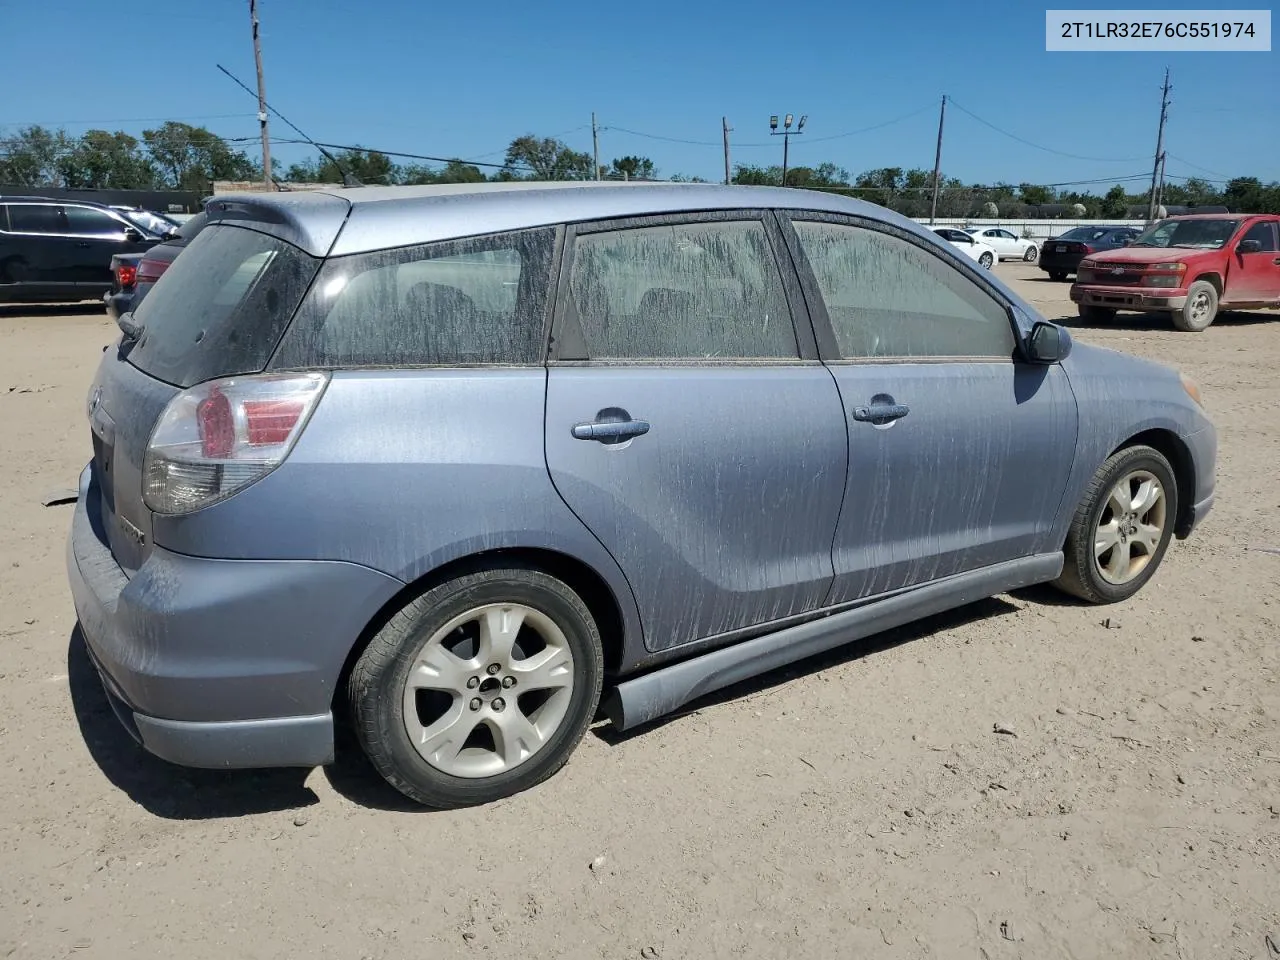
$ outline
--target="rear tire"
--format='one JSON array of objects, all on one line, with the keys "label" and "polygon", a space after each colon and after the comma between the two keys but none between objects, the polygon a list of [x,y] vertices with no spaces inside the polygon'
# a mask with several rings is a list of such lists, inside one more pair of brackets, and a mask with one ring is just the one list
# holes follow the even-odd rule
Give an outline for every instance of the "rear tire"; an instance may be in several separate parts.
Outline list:
[{"label": "rear tire", "polygon": [[1177,330],[1185,332],[1203,332],[1215,319],[1218,308],[1218,294],[1216,288],[1206,280],[1195,281],[1189,288],[1186,301],[1183,307],[1172,312],[1173,324]]},{"label": "rear tire", "polygon": [[1095,306],[1079,305],[1078,312],[1081,319],[1089,323],[1108,323],[1114,320],[1116,313],[1116,309]]},{"label": "rear tire", "polygon": [[994,261],[994,256],[990,253],[983,253],[978,260],[979,265],[984,269],[991,269]]},{"label": "rear tire", "polygon": [[599,631],[586,605],[566,584],[533,568],[485,570],[451,580],[407,603],[373,638],[352,670],[347,692],[357,739],[375,768],[395,789],[426,807],[445,809],[488,803],[531,788],[559,770],[577,746],[598,706],[603,678],[603,654]]},{"label": "rear tire", "polygon": [[1178,509],[1178,491],[1171,466],[1165,457],[1152,447],[1140,445],[1119,450],[1101,465],[1088,486],[1074,516],[1064,548],[1064,568],[1054,587],[1095,605],[1124,601],[1138,592],[1158,569],[1172,536]]},{"label": "rear tire", "polygon": [[1057,282],[1061,282],[1066,280],[1068,275],[1066,272],[1058,271],[1052,271],[1048,274],[1051,280]]},{"label": "rear tire", "polygon": [[1031,245],[1026,250],[1023,257],[1024,262],[1035,262],[1038,258],[1038,250],[1035,245]]}]

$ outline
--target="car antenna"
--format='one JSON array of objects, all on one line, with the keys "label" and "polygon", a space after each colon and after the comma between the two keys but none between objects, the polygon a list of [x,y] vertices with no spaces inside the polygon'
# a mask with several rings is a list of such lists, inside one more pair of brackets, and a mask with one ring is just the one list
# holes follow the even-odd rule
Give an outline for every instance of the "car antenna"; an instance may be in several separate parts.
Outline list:
[{"label": "car antenna", "polygon": [[[310,138],[299,128],[263,99],[263,102],[269,110],[290,127],[334,165],[343,176],[343,187],[360,187],[365,185],[330,153]],[[226,75],[247,92],[257,99],[257,95],[253,91],[221,65],[217,64],[218,69]]]}]

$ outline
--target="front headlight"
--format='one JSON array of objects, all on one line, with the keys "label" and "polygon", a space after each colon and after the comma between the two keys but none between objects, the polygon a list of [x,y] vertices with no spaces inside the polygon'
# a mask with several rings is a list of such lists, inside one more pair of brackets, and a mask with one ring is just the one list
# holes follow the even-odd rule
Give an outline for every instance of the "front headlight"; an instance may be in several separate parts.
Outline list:
[{"label": "front headlight", "polygon": [[1163,272],[1184,273],[1187,268],[1186,264],[1181,262],[1176,262],[1172,263],[1160,263],[1152,264],[1150,268],[1154,272]]},{"label": "front headlight", "polygon": [[1201,397],[1199,386],[1195,381],[1185,375],[1179,374],[1182,386],[1187,393],[1199,406],[1203,408],[1204,404]]}]

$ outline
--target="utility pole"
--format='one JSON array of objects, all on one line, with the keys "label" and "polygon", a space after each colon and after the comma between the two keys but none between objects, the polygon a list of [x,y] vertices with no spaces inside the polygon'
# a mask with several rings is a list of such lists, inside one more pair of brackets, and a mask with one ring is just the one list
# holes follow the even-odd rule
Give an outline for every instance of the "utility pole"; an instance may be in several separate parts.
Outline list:
[{"label": "utility pole", "polygon": [[723,146],[724,152],[724,160],[725,184],[728,185],[732,182],[731,177],[730,146],[730,140],[729,135],[732,129],[727,122],[727,117],[722,117]]},{"label": "utility pole", "polygon": [[594,178],[597,181],[601,179],[599,156],[598,129],[595,111],[592,112],[591,120],[593,143],[593,164],[595,173]]},{"label": "utility pole", "polygon": [[1171,88],[1169,82],[1169,70],[1167,67],[1162,90],[1162,100],[1154,162],[1148,216],[1148,222],[1155,220],[1157,215],[1159,181],[1161,177],[1161,169],[1163,162],[1163,135],[1167,117],[1167,110],[1170,104],[1169,95]]},{"label": "utility pole", "polygon": [[249,0],[255,61],[257,77],[258,103],[258,116],[261,133],[264,183],[270,188],[274,185],[270,152],[267,105],[266,101],[257,10],[257,0]]},{"label": "utility pole", "polygon": [[930,225],[934,225],[940,186],[940,163],[945,115],[946,95],[942,96],[935,157],[935,163],[933,177],[933,186],[930,217]]}]

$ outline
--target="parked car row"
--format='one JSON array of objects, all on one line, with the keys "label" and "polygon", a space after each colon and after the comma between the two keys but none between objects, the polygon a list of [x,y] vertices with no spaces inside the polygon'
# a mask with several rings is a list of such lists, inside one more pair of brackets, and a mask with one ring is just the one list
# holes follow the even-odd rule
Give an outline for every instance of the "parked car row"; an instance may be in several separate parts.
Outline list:
[{"label": "parked car row", "polygon": [[1158,364],[1080,344],[987,270],[993,261],[879,206],[825,193],[706,185],[490,184],[356,189],[292,198],[260,193],[210,201],[206,223],[137,308],[115,348],[103,353],[87,403],[94,455],[82,474],[66,560],[78,621],[117,717],[144,748],[178,763],[214,767],[309,766],[333,760],[335,724],[346,715],[371,762],[394,787],[429,807],[490,802],[542,782],[569,758],[601,703],[617,728],[630,729],[749,676],[979,598],[1044,581],[1093,604],[1128,599],[1154,576],[1173,538],[1187,538],[1213,504],[1216,435],[1193,383]]},{"label": "parked car row", "polygon": [[157,214],[85,202],[21,196],[0,196],[0,302],[68,302],[101,298],[113,285],[111,261],[116,254],[143,253],[156,245],[178,235],[179,225]]}]

